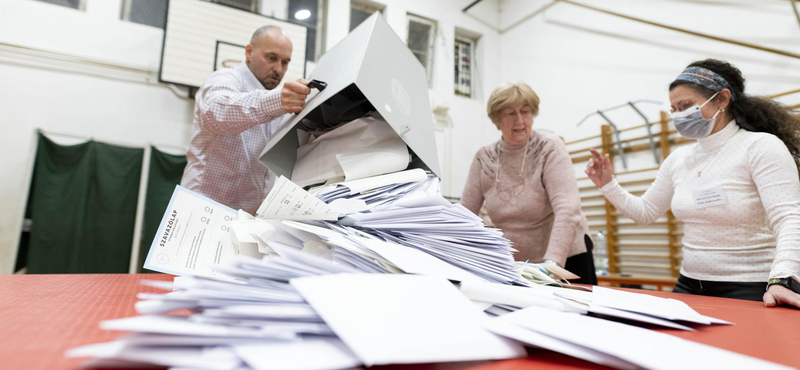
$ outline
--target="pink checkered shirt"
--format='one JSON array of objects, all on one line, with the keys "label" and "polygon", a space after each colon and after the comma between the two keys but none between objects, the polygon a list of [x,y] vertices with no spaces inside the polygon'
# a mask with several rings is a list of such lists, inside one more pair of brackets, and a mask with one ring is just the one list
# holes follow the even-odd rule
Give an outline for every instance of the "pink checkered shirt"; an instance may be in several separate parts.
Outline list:
[{"label": "pink checkered shirt", "polygon": [[241,209],[253,214],[266,196],[275,181],[275,175],[264,166],[258,159],[267,142],[277,130],[284,114],[281,104],[281,89],[266,90],[243,61],[238,67],[221,69],[213,73],[197,93],[192,137],[187,154],[187,164],[181,182],[182,186],[199,193],[234,209]]}]

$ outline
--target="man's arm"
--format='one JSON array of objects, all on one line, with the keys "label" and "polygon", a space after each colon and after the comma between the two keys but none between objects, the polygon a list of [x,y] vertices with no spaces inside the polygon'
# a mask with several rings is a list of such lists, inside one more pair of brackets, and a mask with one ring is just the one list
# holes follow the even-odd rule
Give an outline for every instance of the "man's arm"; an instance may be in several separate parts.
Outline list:
[{"label": "man's arm", "polygon": [[197,101],[202,127],[212,133],[217,134],[237,134],[259,124],[267,123],[286,113],[296,113],[301,111],[304,106],[306,96],[310,93],[310,89],[304,84],[306,80],[287,81],[281,90],[260,90],[244,93],[237,90],[239,82],[233,75],[220,74],[211,78],[197,95]]}]

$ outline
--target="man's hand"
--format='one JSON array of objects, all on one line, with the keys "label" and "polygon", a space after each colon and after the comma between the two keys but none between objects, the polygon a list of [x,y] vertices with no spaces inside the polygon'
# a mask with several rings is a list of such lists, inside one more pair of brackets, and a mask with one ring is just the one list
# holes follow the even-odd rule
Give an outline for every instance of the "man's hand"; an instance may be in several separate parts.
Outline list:
[{"label": "man's hand", "polygon": [[295,81],[287,81],[285,82],[281,91],[281,102],[283,110],[287,113],[297,113],[301,112],[305,104],[305,99],[310,93],[311,89],[307,85],[310,81],[303,79],[298,79]]},{"label": "man's hand", "polygon": [[763,296],[763,302],[766,307],[774,307],[780,305],[792,306],[800,308],[800,294],[795,293],[783,286],[779,285],[771,285],[768,290]]}]

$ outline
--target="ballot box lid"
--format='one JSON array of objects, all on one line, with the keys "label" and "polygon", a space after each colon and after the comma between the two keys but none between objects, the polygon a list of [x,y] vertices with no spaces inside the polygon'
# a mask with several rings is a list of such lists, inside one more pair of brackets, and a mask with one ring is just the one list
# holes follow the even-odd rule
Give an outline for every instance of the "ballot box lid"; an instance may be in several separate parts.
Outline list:
[{"label": "ballot box lid", "polygon": [[291,178],[299,144],[297,129],[309,130],[319,121],[324,125],[357,118],[366,107],[378,113],[407,144],[413,156],[409,168],[424,168],[439,176],[440,172],[428,90],[427,76],[423,66],[377,11],[319,59],[310,77],[327,83],[327,88],[317,93],[313,91],[300,114],[286,116],[276,133],[270,139],[260,156],[260,161],[277,175]]}]

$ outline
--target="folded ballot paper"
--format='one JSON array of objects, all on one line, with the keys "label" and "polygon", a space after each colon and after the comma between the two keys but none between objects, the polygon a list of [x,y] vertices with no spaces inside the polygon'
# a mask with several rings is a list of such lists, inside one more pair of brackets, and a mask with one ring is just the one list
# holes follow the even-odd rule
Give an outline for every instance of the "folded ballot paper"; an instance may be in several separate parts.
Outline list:
[{"label": "folded ballot paper", "polygon": [[328,182],[349,181],[403,170],[407,168],[410,161],[410,154],[407,146],[386,121],[379,116],[369,116],[351,121],[330,131],[324,132],[318,135],[299,130],[297,134],[302,136],[301,144],[297,149],[297,159],[290,180],[303,187]]},{"label": "folded ballot paper", "polygon": [[311,77],[327,82],[329,87],[309,100],[301,114],[290,117],[267,145],[259,159],[280,177],[254,215],[232,209],[177,186],[144,264],[146,269],[178,275],[173,281],[144,281],[164,293],[141,293],[135,307],[140,316],[99,322],[101,329],[128,333],[116,340],[70,349],[65,356],[91,358],[86,366],[226,370],[269,369],[332,370],[385,365],[505,359],[526,356],[525,346],[544,348],[600,364],[621,368],[691,368],[704,367],[782,369],[774,364],[641,328],[637,324],[680,330],[729,323],[697,313],[684,302],[601,288],[565,289],[569,272],[550,265],[513,261],[513,247],[500,230],[486,227],[479,218],[458,204],[451,204],[439,194],[438,164],[423,68],[377,12],[321,58]]}]

